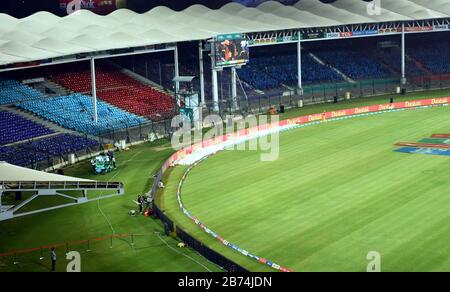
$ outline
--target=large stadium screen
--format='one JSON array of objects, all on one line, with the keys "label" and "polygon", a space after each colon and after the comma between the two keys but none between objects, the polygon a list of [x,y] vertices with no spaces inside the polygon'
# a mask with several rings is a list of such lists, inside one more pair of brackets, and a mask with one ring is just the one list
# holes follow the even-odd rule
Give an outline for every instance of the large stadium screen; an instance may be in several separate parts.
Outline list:
[{"label": "large stadium screen", "polygon": [[231,34],[227,35],[222,35],[218,36],[215,40],[215,44],[214,48],[215,52],[215,67],[218,68],[237,65],[242,65],[246,64],[249,60],[249,49],[248,42],[242,34]]}]

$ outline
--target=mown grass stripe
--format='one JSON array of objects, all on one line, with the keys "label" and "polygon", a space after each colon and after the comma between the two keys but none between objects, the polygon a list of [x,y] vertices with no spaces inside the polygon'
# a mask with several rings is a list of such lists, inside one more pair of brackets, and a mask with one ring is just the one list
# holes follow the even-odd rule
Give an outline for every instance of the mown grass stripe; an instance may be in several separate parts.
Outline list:
[{"label": "mown grass stripe", "polygon": [[[450,199],[437,199],[450,189],[450,184],[442,177],[448,170],[448,161],[440,157],[424,157],[395,153],[393,144],[400,139],[417,139],[448,128],[450,124],[447,120],[448,108],[434,108],[418,111],[405,111],[387,115],[376,115],[364,118],[342,120],[295,130],[281,134],[281,155],[278,161],[267,164],[258,161],[259,152],[227,151],[220,153],[193,169],[184,186],[186,208],[201,219],[207,225],[227,239],[274,260],[283,262],[297,270],[364,270],[367,263],[365,256],[372,247],[381,249],[388,270],[407,270],[408,259],[400,253],[396,256],[403,259],[403,264],[394,260],[393,251],[406,247],[414,250],[412,241],[416,233],[432,232],[437,222],[447,215],[436,209],[443,206],[450,207]],[[437,267],[449,270],[450,266],[445,266],[446,261],[438,260],[435,267],[427,260],[420,266],[432,270]],[[435,238],[435,242],[430,246],[440,246],[449,237],[440,232]],[[427,222],[416,223],[421,218]]]}]

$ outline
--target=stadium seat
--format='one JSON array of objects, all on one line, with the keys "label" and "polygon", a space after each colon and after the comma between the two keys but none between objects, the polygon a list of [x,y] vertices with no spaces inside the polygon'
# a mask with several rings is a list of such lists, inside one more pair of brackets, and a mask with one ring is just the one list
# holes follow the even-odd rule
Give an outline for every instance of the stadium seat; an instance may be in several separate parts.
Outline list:
[{"label": "stadium seat", "polygon": [[446,40],[441,40],[423,44],[419,46],[413,46],[409,47],[407,52],[410,56],[424,65],[430,71],[435,74],[443,74],[450,73],[450,56],[448,52],[450,51],[450,43]]},{"label": "stadium seat", "polygon": [[94,135],[99,135],[116,130],[137,126],[148,121],[144,118],[124,111],[102,101],[97,101],[97,106],[98,124],[93,121],[93,102],[91,97],[80,94],[71,94],[71,95],[52,98],[47,98],[24,102],[16,105],[17,106],[34,113],[59,125],[83,133]]},{"label": "stadium seat", "polygon": [[29,87],[23,85],[17,81],[8,79],[6,80],[0,80],[0,105],[13,104],[21,101],[39,98],[43,95],[41,93]]},{"label": "stadium seat", "polygon": [[[118,69],[103,65],[98,65],[96,71],[96,75],[97,97],[117,107],[138,115],[148,117],[154,120],[172,117],[174,106],[171,96],[166,93],[159,90],[143,84],[118,70]],[[91,74],[88,68],[79,66],[74,68],[74,71],[66,72],[58,72],[51,75],[50,78],[57,83],[75,92],[82,93],[91,93]]]},{"label": "stadium seat", "polygon": [[0,127],[0,145],[4,145],[21,141],[41,136],[48,135],[54,133],[53,131],[44,126],[27,119],[16,114],[10,112],[0,111],[0,123],[3,127]]},{"label": "stadium seat", "polygon": [[[297,56],[293,53],[287,53],[287,54],[268,57],[253,57],[249,63],[249,64],[238,70],[239,77],[248,84],[255,89],[259,89],[263,90],[282,87],[282,85],[295,86],[297,83]],[[314,60],[308,55],[302,53],[302,80],[304,84],[309,84],[336,81],[341,81],[343,78],[330,68],[320,64]]]},{"label": "stadium seat", "polygon": [[20,166],[29,167],[36,165],[36,163],[48,160],[52,157],[62,157],[70,153],[87,153],[90,151],[96,151],[100,149],[100,145],[97,141],[81,136],[70,134],[61,134],[29,142],[24,143],[14,146],[0,146],[0,161],[3,161]]},{"label": "stadium seat", "polygon": [[75,153],[80,151],[89,149],[94,150],[92,149],[98,150],[99,144],[97,141],[84,137],[65,133],[39,140],[24,144],[20,144],[22,148],[27,148],[42,152],[50,155],[57,156],[62,156],[69,153]]},{"label": "stadium seat", "polygon": [[[2,80],[3,87],[0,92],[0,99],[4,104],[15,103],[17,107],[24,109],[61,126],[87,134],[98,135],[108,132],[136,126],[147,122],[148,120],[144,118],[120,109],[99,99],[97,103],[98,123],[93,122],[93,103],[91,97],[81,94],[73,94],[66,96],[50,97],[30,87],[11,80]],[[36,136],[33,137],[49,134],[40,128],[36,129]],[[14,139],[22,139],[20,136]],[[24,134],[26,139],[30,138]],[[27,127],[31,127],[29,123]]]},{"label": "stadium seat", "polygon": [[358,50],[338,49],[332,50],[323,50],[315,53],[321,60],[339,70],[353,80],[376,79],[386,78],[391,77],[392,73],[378,62],[367,55],[362,53]]}]

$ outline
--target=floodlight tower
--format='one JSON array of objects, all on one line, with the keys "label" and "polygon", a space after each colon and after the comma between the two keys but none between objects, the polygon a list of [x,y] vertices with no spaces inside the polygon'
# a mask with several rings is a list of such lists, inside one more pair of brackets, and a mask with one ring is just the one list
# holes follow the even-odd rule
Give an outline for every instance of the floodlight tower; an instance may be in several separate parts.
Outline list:
[{"label": "floodlight tower", "polygon": [[301,43],[301,39],[302,38],[298,37],[297,46],[297,69],[298,93],[299,95],[303,95],[302,76],[302,56]]},{"label": "floodlight tower", "polygon": [[401,38],[401,84],[402,90],[405,86],[407,81],[406,76],[406,62],[405,43],[405,24],[403,21],[402,25]]}]

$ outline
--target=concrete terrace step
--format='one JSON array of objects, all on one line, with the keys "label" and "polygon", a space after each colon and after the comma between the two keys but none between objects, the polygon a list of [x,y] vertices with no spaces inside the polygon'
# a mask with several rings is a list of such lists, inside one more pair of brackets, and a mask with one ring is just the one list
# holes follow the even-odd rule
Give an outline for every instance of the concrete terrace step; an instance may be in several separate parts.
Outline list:
[{"label": "concrete terrace step", "polygon": [[119,70],[120,70],[120,72],[142,83],[143,84],[148,86],[162,93],[164,93],[170,95],[174,95],[174,92],[164,90],[164,88],[159,84],[147,78],[128,69],[122,67],[117,64],[110,61],[107,61],[108,64],[114,67]]},{"label": "concrete terrace step", "polygon": [[73,133],[73,131],[66,129],[55,124],[38,116],[33,113],[17,108],[13,106],[6,106],[8,107],[3,107],[1,108],[5,110],[21,116],[27,119],[37,123],[43,125],[52,130],[56,132],[67,133]]},{"label": "concrete terrace step", "polygon": [[175,93],[170,91],[165,91],[162,86],[153,81],[142,76],[127,69],[121,68],[121,72],[126,75],[142,83],[143,84],[148,86],[152,88],[153,89],[165,94],[172,95]]},{"label": "concrete terrace step", "polygon": [[385,59],[380,53],[370,51],[372,52],[368,52],[368,55],[373,58],[377,61],[385,68],[391,72],[393,74],[400,74],[400,71],[393,67],[389,63],[385,61]]},{"label": "concrete terrace step", "polygon": [[[68,93],[66,94],[54,97],[61,97],[65,95],[75,94],[75,92],[74,92],[52,81],[49,82],[51,82],[57,86],[63,89]],[[125,111],[125,110],[114,105],[104,100],[97,96],[98,99],[112,107],[118,110]],[[99,92],[109,90],[120,89],[125,87],[123,86],[115,88],[101,89],[97,90],[97,92]],[[91,96],[91,92],[76,92],[76,93],[80,94],[88,96]],[[70,131],[69,129],[68,131]]]},{"label": "concrete terrace step", "polygon": [[327,66],[341,76],[346,81],[350,83],[355,83],[355,81],[346,75],[338,69],[335,67],[331,65],[326,63],[317,56],[311,52],[307,54],[318,63],[324,66]]},{"label": "concrete terrace step", "polygon": [[433,75],[433,72],[427,68],[424,64],[417,60],[407,54],[406,53],[406,58],[410,61],[414,63],[416,66],[418,68],[423,71],[426,75]]},{"label": "concrete terrace step", "polygon": [[56,93],[53,95],[57,96],[68,95],[73,93],[74,92],[53,81],[46,79],[45,79],[44,83],[46,87]]},{"label": "concrete terrace step", "polygon": [[56,136],[62,133],[55,132],[55,133],[50,134],[36,137],[29,139],[16,142],[8,144],[2,145],[3,146],[14,146],[18,145],[31,141],[35,141],[51,137]]}]

